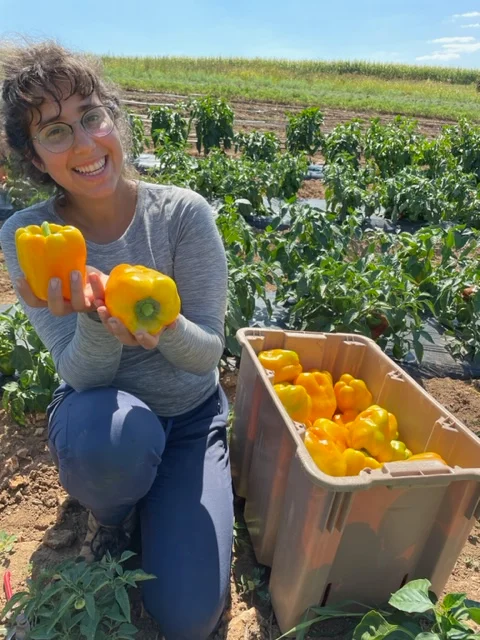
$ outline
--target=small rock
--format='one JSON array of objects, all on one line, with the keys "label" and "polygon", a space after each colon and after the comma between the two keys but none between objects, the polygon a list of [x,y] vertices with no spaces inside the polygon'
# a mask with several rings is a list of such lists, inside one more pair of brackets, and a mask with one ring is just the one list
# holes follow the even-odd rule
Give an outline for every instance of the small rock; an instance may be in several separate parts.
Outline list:
[{"label": "small rock", "polygon": [[14,455],[5,462],[4,468],[2,473],[2,477],[8,475],[12,475],[18,471],[19,467],[19,463],[18,458]]},{"label": "small rock", "polygon": [[68,530],[61,530],[49,529],[45,534],[43,538],[43,543],[48,547],[52,549],[59,549],[69,547],[74,543],[76,539],[76,535],[74,531]]},{"label": "small rock", "polygon": [[25,459],[29,457],[30,457],[29,451],[28,448],[24,447],[17,451],[17,457],[21,459]]},{"label": "small rock", "polygon": [[36,522],[34,526],[35,529],[40,531],[44,531],[48,528],[49,524],[48,523],[40,522]]},{"label": "small rock", "polygon": [[17,504],[21,502],[23,497],[23,496],[21,491],[18,491],[15,496],[15,501]]},{"label": "small rock", "polygon": [[56,496],[47,495],[43,500],[43,503],[46,507],[51,508],[57,506],[57,500]]},{"label": "small rock", "polygon": [[39,437],[43,436],[45,432],[45,428],[36,428],[34,431],[34,435],[37,437]]},{"label": "small rock", "polygon": [[479,542],[479,536],[475,535],[469,535],[469,539],[468,537],[469,542],[475,545]]},{"label": "small rock", "polygon": [[9,488],[14,491],[21,487],[26,486],[30,483],[29,482],[27,478],[23,476],[19,475],[9,480]]},{"label": "small rock", "polygon": [[241,638],[261,638],[263,635],[263,629],[265,626],[265,621],[258,610],[253,607],[230,620],[227,626],[227,633],[228,637]]},{"label": "small rock", "polygon": [[43,504],[42,501],[37,498],[33,498],[32,500],[32,504],[39,505]]}]

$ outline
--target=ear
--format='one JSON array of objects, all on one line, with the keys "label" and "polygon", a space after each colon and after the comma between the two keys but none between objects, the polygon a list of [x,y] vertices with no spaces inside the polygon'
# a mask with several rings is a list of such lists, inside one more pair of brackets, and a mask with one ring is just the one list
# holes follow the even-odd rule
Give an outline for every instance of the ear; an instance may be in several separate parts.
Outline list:
[{"label": "ear", "polygon": [[32,163],[40,172],[45,173],[46,173],[45,167],[43,162],[37,157],[32,157],[31,160]]}]

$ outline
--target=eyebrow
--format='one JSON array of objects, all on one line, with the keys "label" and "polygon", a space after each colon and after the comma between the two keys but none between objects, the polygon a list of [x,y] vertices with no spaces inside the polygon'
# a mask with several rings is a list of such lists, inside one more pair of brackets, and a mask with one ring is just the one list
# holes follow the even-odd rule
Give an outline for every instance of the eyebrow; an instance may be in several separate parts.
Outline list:
[{"label": "eyebrow", "polygon": [[[47,125],[56,122],[60,122],[61,114],[55,115],[45,121],[41,121],[38,125],[39,128],[42,128]],[[102,105],[97,105],[91,102],[79,105],[78,110],[79,113],[83,113],[90,108],[97,106],[101,106]]]}]

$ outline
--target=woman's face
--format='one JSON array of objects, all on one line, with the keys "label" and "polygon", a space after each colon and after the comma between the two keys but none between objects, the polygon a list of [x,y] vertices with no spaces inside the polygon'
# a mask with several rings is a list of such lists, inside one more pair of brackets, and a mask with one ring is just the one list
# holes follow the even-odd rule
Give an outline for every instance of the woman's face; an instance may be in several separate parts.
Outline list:
[{"label": "woman's face", "polygon": [[[38,123],[38,113],[31,124],[30,131],[37,156],[33,161],[37,168],[49,174],[54,181],[74,196],[97,199],[107,197],[114,194],[123,171],[124,157],[118,130],[115,125],[110,133],[101,137],[92,136],[81,125],[80,120],[87,109],[101,105],[99,98],[94,94],[86,98],[75,94],[60,102],[62,112],[58,115],[58,104],[52,100],[45,101],[40,108],[41,119]],[[46,125],[59,122],[71,125],[74,131],[73,144],[66,151],[52,152],[35,138]],[[53,130],[49,135],[55,137],[57,131]]]}]

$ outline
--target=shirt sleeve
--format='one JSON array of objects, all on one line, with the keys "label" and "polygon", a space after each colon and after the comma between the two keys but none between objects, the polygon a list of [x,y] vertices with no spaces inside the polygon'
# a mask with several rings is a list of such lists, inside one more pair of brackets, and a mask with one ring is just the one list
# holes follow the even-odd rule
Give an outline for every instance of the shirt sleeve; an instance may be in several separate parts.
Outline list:
[{"label": "shirt sleeve", "polygon": [[224,329],[227,295],[227,265],[225,251],[216,225],[211,207],[204,198],[191,191],[188,200],[184,203],[178,203],[179,210],[174,213],[178,221],[177,240],[174,249],[173,276],[176,283],[181,301],[181,314],[173,327],[165,330],[160,336],[158,347],[163,356],[175,366],[190,373],[201,375],[211,372],[218,364],[224,349]]},{"label": "shirt sleeve", "polygon": [[[77,391],[100,386],[107,386],[111,384],[118,369],[122,353],[122,345],[115,337],[111,335],[101,323],[96,322],[83,313],[73,313],[63,317],[53,316],[48,309],[28,307],[19,296],[19,301],[36,332],[52,356],[57,372],[63,380]],[[13,216],[3,226],[0,233],[0,240],[7,268],[17,295],[15,282],[22,274],[17,258],[15,244],[15,230],[22,225]]]}]

